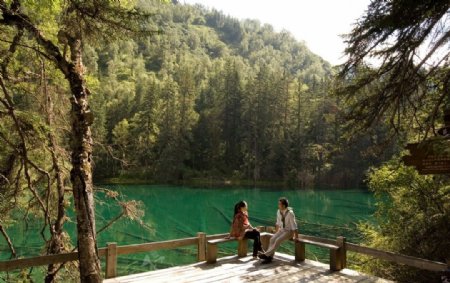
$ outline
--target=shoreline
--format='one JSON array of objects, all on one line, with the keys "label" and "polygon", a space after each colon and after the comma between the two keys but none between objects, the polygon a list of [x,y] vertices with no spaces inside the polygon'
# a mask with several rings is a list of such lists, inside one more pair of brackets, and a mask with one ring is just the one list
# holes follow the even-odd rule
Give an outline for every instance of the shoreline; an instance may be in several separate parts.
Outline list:
[{"label": "shoreline", "polygon": [[96,180],[94,180],[94,185],[98,186],[105,185],[153,185],[176,186],[198,187],[205,188],[232,188],[239,187],[251,189],[256,188],[270,188],[285,189],[289,190],[293,189],[298,190],[347,190],[352,189],[367,190],[367,187],[363,186],[350,186],[346,187],[333,185],[325,186],[319,186],[305,187],[289,185],[289,184],[283,181],[275,181],[261,180],[254,182],[253,180],[241,179],[216,179],[198,178],[173,182],[160,182],[150,179],[128,178],[122,178],[107,178]]}]

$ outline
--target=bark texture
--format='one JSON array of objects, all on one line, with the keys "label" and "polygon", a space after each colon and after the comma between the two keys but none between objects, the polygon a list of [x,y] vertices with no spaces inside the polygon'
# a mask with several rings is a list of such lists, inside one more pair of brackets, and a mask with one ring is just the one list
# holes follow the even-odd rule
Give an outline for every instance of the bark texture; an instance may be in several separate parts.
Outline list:
[{"label": "bark texture", "polygon": [[81,58],[82,47],[81,42],[81,37],[63,32],[57,36],[65,37],[70,49],[70,60],[65,57],[58,46],[43,35],[28,16],[20,10],[20,1],[15,1],[9,6],[4,0],[0,0],[0,10],[2,14],[0,24],[10,25],[27,32],[43,49],[47,59],[53,62],[65,76],[69,84],[71,92],[71,125],[72,129],[71,142],[71,160],[72,166],[70,177],[72,185],[77,221],[77,243],[79,255],[80,277],[81,282],[102,282],[100,264],[96,244],[94,202],[92,176],[92,139],[90,126],[93,120],[93,116],[89,108],[88,99],[89,92],[86,86],[83,76],[83,66]]}]

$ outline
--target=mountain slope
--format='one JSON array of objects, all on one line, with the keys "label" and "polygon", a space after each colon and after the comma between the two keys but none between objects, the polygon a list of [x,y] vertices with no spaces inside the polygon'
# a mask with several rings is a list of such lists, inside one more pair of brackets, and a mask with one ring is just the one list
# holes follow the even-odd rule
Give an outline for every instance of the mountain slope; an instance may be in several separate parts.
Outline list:
[{"label": "mountain slope", "polygon": [[[328,82],[332,72],[330,64],[311,52],[303,43],[297,41],[287,32],[277,32],[269,25],[262,25],[256,20],[240,21],[214,10],[209,10],[199,6],[161,4],[151,1],[141,1],[140,5],[154,13],[146,28],[161,32],[137,39],[116,42],[102,48],[86,48],[85,62],[92,75],[93,103],[97,116],[94,128],[97,140],[113,149],[96,148],[96,177],[101,179],[113,177],[147,179],[165,182],[175,182],[197,178],[220,178],[240,180],[277,180],[297,186],[312,186],[332,177],[326,174],[333,174],[341,124],[338,116],[339,108],[334,99],[328,96]],[[361,167],[355,172],[349,166],[347,174],[339,169],[339,174],[357,184],[363,173]],[[333,182],[337,184],[343,177],[334,177]]]}]

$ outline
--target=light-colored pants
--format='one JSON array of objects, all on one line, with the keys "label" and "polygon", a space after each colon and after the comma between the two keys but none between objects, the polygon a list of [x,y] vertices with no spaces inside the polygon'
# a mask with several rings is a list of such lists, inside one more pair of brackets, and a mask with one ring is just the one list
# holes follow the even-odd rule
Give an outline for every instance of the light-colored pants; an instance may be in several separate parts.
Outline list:
[{"label": "light-colored pants", "polygon": [[275,252],[281,244],[283,242],[293,237],[293,235],[294,231],[282,229],[280,229],[270,238],[269,247],[267,251],[265,253],[266,256],[273,256]]}]

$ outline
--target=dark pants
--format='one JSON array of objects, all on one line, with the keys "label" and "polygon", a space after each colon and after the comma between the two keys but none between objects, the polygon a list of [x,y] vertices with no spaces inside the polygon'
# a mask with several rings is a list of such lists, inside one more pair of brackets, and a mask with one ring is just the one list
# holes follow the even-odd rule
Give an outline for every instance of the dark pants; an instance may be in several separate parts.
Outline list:
[{"label": "dark pants", "polygon": [[260,237],[260,233],[258,230],[254,229],[252,231],[248,231],[246,232],[244,237],[248,239],[253,239],[253,256],[257,256],[257,252],[262,250],[261,242]]}]

